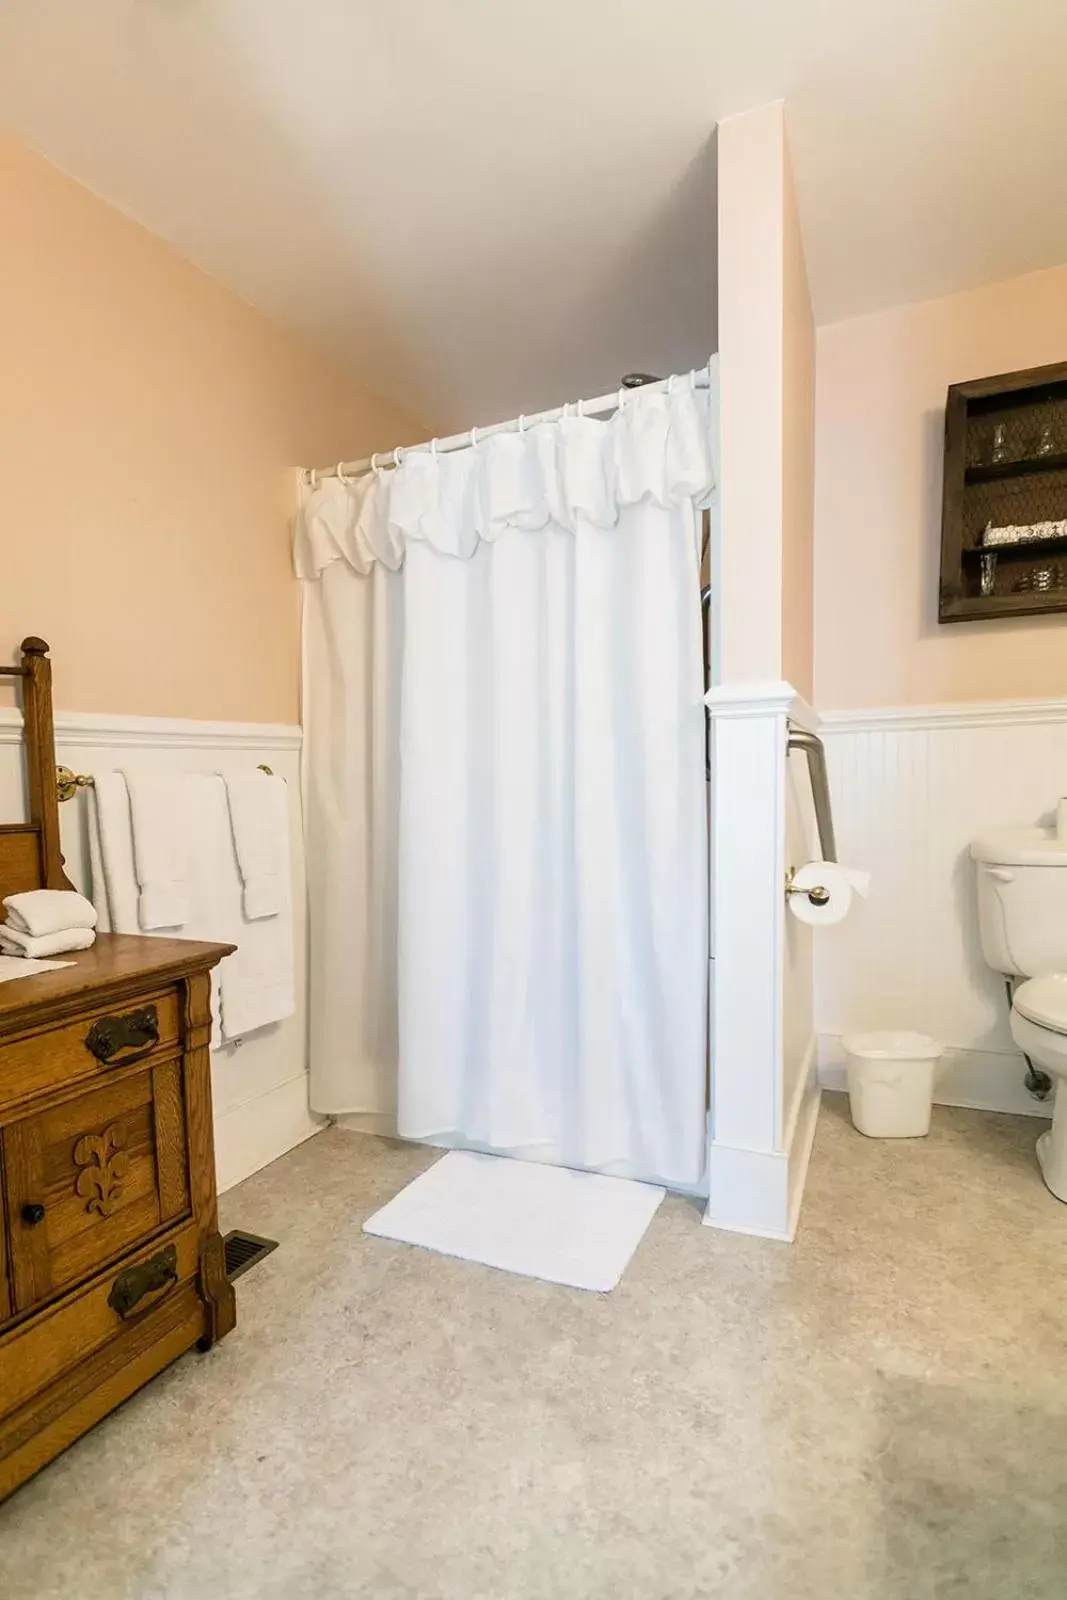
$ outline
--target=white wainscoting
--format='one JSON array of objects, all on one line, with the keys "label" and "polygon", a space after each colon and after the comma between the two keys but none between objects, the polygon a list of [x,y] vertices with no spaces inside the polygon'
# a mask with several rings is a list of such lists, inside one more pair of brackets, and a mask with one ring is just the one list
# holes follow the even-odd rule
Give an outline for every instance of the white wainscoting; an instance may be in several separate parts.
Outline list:
[{"label": "white wainscoting", "polygon": [[815,942],[815,1014],[820,1043],[820,1077],[827,1087],[844,1084],[841,1035],[851,1029],[905,1027],[927,1032],[946,1045],[947,1057],[936,1098],[945,1103],[1048,1116],[1049,1109],[1032,1099],[1023,1086],[1024,1063],[1011,1038],[1003,981],[983,964],[977,930],[974,873],[967,851],[974,835],[992,825],[1049,821],[1059,795],[1067,791],[1067,700],[1050,700],[907,708],[823,715],[820,731],[826,744],[839,851],[842,862],[872,870],[871,894],[838,926],[821,930]]},{"label": "white wainscoting", "polygon": [[[56,712],[57,759],[78,772],[97,773],[120,768],[129,757],[143,761],[149,754],[159,765],[177,771],[213,771],[264,762],[287,781],[290,803],[297,1007],[295,1016],[212,1053],[217,1173],[220,1191],[227,1189],[315,1133],[326,1124],[308,1110],[306,981],[307,953],[305,876],[300,805],[300,728],[286,725],[226,723],[71,712]],[[0,816],[13,819],[24,814],[20,716],[10,708],[0,708]],[[62,844],[69,877],[87,893],[89,886],[85,795],[60,806]]]}]

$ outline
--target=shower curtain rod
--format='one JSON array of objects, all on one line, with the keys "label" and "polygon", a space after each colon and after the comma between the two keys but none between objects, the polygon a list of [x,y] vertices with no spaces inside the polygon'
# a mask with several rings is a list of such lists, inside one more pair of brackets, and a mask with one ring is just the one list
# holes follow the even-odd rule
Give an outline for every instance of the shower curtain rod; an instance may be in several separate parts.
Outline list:
[{"label": "shower curtain rod", "polygon": [[577,415],[597,415],[622,408],[628,394],[665,392],[678,383],[690,382],[695,388],[708,388],[710,384],[709,369],[705,366],[680,377],[676,375],[630,390],[622,388],[609,395],[563,405],[540,413],[528,415],[408,447],[400,447],[360,460],[339,463],[331,467],[304,469],[305,480],[313,487],[330,478],[360,476],[379,467],[397,467],[404,455],[415,452],[445,453],[465,448],[495,434],[523,430],[527,427],[556,420],[573,409]]}]

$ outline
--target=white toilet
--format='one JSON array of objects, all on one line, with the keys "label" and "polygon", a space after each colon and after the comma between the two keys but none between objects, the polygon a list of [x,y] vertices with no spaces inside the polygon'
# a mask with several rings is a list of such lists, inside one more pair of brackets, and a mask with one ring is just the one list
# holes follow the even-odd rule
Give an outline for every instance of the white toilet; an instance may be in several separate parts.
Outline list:
[{"label": "white toilet", "polygon": [[1056,1084],[1052,1126],[1037,1142],[1038,1159],[1047,1188],[1058,1198],[1067,1203],[1067,1092],[1060,1084],[1067,1076],[1067,841],[1050,828],[1016,827],[993,830],[973,841],[971,855],[976,864],[981,945],[986,962],[1007,978],[1023,980],[1014,988],[1010,1023],[1013,1039],[1034,1065],[1049,1074]]}]

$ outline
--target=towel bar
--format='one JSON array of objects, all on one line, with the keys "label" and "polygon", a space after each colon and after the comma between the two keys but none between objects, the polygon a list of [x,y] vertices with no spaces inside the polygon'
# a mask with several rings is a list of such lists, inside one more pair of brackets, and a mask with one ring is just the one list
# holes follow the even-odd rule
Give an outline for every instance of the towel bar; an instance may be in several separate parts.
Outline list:
[{"label": "towel bar", "polygon": [[94,787],[94,779],[91,775],[83,774],[77,774],[67,766],[57,764],[56,771],[56,777],[57,797],[60,802],[68,801],[76,795],[79,790]]},{"label": "towel bar", "polygon": [[[75,773],[72,769],[64,765],[56,765],[56,779],[57,797],[60,802],[65,802],[73,798],[81,790],[95,787],[95,781],[92,775]],[[266,775],[273,776],[273,769],[265,763],[257,765],[257,770],[264,772]]]}]

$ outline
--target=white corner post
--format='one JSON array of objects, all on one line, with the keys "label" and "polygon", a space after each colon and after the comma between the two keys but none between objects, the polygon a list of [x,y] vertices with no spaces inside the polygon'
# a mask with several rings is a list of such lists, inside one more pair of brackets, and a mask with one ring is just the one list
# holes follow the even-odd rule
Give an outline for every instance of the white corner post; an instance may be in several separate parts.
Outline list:
[{"label": "white corner post", "polygon": [[777,102],[722,122],[717,133],[720,428],[720,482],[713,527],[713,685],[707,697],[710,726],[711,957],[709,995],[710,1092],[709,1195],[705,1221],[714,1226],[781,1239],[793,1237],[818,1109],[811,990],[811,931],[787,913],[788,868],[811,858],[806,766],[787,752],[789,723],[814,730],[817,718],[803,697],[811,692],[811,443],[814,370],[810,307],[789,169],[783,106]]},{"label": "white corner post", "polygon": [[785,889],[788,871],[810,856],[804,766],[787,753],[789,725],[815,730],[815,714],[785,681],[712,691],[708,695],[712,765],[711,846],[711,950],[709,1024],[711,1076],[708,1225],[787,1240],[794,1236],[818,1108],[818,1085],[811,1015],[810,932],[788,914]]}]

